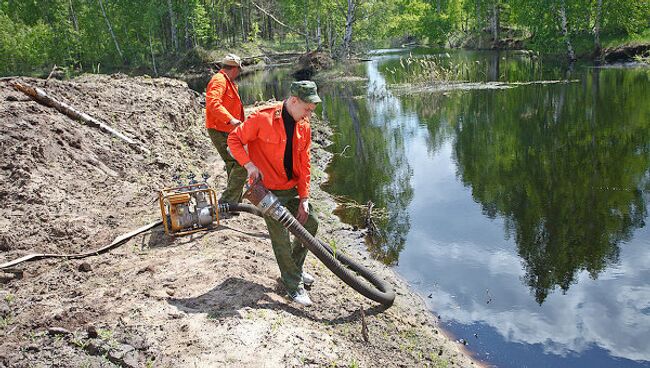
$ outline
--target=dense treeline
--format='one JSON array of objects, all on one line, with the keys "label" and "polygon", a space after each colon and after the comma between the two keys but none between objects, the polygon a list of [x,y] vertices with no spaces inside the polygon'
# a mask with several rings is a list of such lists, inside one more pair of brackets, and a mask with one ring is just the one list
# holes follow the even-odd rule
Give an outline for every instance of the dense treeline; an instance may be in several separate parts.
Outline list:
[{"label": "dense treeline", "polygon": [[410,26],[412,34],[429,37],[439,43],[449,42],[450,34],[461,34],[465,39],[467,34],[487,34],[492,41],[503,38],[502,32],[506,30],[509,36],[518,36],[530,40],[531,46],[546,52],[557,52],[564,49],[571,60],[576,58],[574,41],[579,40],[591,44],[580,48],[599,52],[601,47],[601,37],[605,35],[623,38],[643,34],[647,37],[650,26],[650,1],[646,0],[448,0],[400,0],[397,5],[402,16],[394,18],[398,21],[391,24],[393,34],[398,34]]},{"label": "dense treeline", "polygon": [[352,48],[359,45],[382,46],[390,39],[416,38],[423,41],[454,46],[469,38],[478,36],[478,47],[490,47],[505,34],[517,34],[531,41],[531,45],[544,51],[557,52],[565,49],[569,58],[575,58],[575,39],[584,40],[589,37],[593,50],[600,49],[602,35],[626,36],[648,33],[650,18],[650,0],[359,0],[129,0],[0,0],[0,74],[23,73],[50,67],[55,64],[91,71],[101,68],[139,68],[156,73],[156,63],[185,54],[188,50],[237,48],[252,44],[292,44],[299,48],[329,50],[335,57],[348,57]]},{"label": "dense treeline", "polygon": [[[144,66],[155,72],[157,59],[181,55],[193,49],[237,48],[249,43],[262,44],[296,43],[308,49],[325,48],[340,56],[348,56],[354,31],[370,29],[369,22],[383,5],[381,1],[367,1],[362,4],[352,0],[286,0],[282,1],[262,0],[155,0],[143,1],[121,0],[0,0],[0,53],[4,56],[0,63],[0,74],[26,72],[36,67],[47,67],[53,64],[73,66],[83,69],[122,67],[132,68]],[[367,41],[369,32],[361,32],[366,35],[358,37],[354,41]]]}]

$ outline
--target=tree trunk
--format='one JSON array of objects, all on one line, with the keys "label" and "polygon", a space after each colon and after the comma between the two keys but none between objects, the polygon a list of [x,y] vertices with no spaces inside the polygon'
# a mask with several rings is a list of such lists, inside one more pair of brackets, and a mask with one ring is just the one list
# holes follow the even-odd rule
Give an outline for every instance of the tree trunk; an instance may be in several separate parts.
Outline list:
[{"label": "tree trunk", "polygon": [[332,31],[331,21],[331,17],[329,16],[328,15],[327,24],[327,44],[330,51],[330,56],[332,55],[334,43]]},{"label": "tree trunk", "polygon": [[104,8],[102,0],[98,0],[102,13],[108,27],[110,33],[114,42],[116,48],[122,60],[125,61],[123,54],[119,46],[119,44],[113,31],[112,26],[108,18]]},{"label": "tree trunk", "polygon": [[80,121],[86,125],[98,129],[111,135],[125,142],[131,147],[137,151],[143,153],[149,153],[151,152],[140,143],[130,138],[102,122],[74,108],[73,107],[50,96],[42,89],[25,84],[14,82],[12,87],[26,94],[35,101],[41,104],[55,109],[73,119]]},{"label": "tree trunk", "polygon": [[242,43],[246,43],[247,39],[245,27],[244,22],[244,11],[243,4],[240,4],[240,17],[241,33],[241,37]]},{"label": "tree trunk", "polygon": [[481,25],[480,8],[480,1],[482,0],[476,0],[476,28],[479,33],[481,32]]},{"label": "tree trunk", "polygon": [[304,15],[304,29],[305,39],[306,51],[309,52],[310,50],[309,38],[308,33],[309,35],[308,20],[308,8],[309,0],[304,0],[304,6],[305,10]]},{"label": "tree trunk", "polygon": [[342,47],[342,56],[347,59],[351,58],[350,57],[350,49],[352,40],[353,32],[354,16],[356,5],[354,0],[347,0],[348,6],[346,18],[346,25],[345,30]]},{"label": "tree trunk", "polygon": [[78,33],[79,31],[78,21],[74,10],[72,0],[69,0],[69,6],[71,17],[71,19],[73,23],[74,30]]},{"label": "tree trunk", "polygon": [[316,32],[317,44],[317,50],[320,51],[322,50],[322,46],[321,27],[321,2],[322,1],[318,0],[317,5],[317,28]]},{"label": "tree trunk", "polygon": [[601,51],[600,32],[602,8],[602,0],[597,0],[597,5],[595,22],[594,31],[595,54],[598,55]]},{"label": "tree trunk", "polygon": [[151,29],[149,29],[149,43],[151,56],[152,60],[152,64],[155,77],[156,76],[158,76],[158,74],[155,60],[153,48],[152,41]]},{"label": "tree trunk", "polygon": [[172,49],[175,53],[176,52],[178,48],[176,32],[176,24],[174,10],[173,12],[172,0],[167,0],[168,9],[170,20],[171,41],[172,45]]},{"label": "tree trunk", "polygon": [[192,43],[190,27],[188,16],[187,7],[187,5],[185,9],[184,24],[184,31],[185,49],[187,50],[192,48]]},{"label": "tree trunk", "polygon": [[69,0],[69,5],[70,17],[72,21],[73,25],[74,33],[73,37],[75,41],[74,45],[73,50],[69,51],[70,54],[74,54],[75,59],[74,64],[76,66],[82,67],[80,50],[79,31],[78,19],[74,10],[72,0]]},{"label": "tree trunk", "polygon": [[491,22],[492,34],[494,43],[498,42],[499,36],[499,7],[498,0],[494,0],[493,2],[492,17]]},{"label": "tree trunk", "polygon": [[565,1],[561,0],[560,3],[560,9],[561,27],[562,31],[567,47],[567,55],[568,59],[572,62],[576,60],[575,53],[572,46],[568,29],[568,23],[567,19]]}]

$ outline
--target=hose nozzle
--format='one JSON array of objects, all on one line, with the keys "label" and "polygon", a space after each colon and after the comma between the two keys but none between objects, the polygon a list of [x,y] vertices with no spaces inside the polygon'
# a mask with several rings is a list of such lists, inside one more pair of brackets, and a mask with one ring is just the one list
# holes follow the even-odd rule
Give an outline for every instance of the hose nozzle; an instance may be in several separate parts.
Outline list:
[{"label": "hose nozzle", "polygon": [[274,219],[279,221],[282,216],[287,210],[280,204],[278,197],[266,188],[264,186],[260,180],[256,180],[252,182],[248,181],[247,180],[246,185],[247,190],[242,196],[258,208],[265,216],[269,216]]}]

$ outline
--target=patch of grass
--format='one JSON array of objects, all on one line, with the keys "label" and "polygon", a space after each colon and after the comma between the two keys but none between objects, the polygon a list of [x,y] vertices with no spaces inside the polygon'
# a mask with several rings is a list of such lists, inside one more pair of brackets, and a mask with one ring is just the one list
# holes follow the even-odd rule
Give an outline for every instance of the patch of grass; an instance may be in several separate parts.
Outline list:
[{"label": "patch of grass", "polygon": [[71,343],[75,346],[81,349],[85,349],[87,347],[88,343],[87,341],[82,338],[78,336],[74,335],[72,339],[71,338]]},{"label": "patch of grass", "polygon": [[36,343],[38,339],[39,338],[43,336],[44,336],[45,332],[35,333],[34,331],[30,331],[28,335],[29,338],[31,343]]},{"label": "patch of grass", "polygon": [[114,348],[118,345],[118,341],[114,338],[114,334],[113,331],[105,329],[98,329],[97,333],[98,333],[99,338],[106,342],[109,346],[109,347]]},{"label": "patch of grass", "polygon": [[4,317],[0,317],[0,329],[4,329],[6,328],[14,322],[13,316],[10,314]]},{"label": "patch of grass", "polygon": [[153,368],[154,366],[154,358],[149,357],[146,362],[145,365],[146,368]]},{"label": "patch of grass", "polygon": [[[405,58],[400,58],[399,66],[385,69],[392,75],[401,75],[403,79],[402,83],[412,84],[438,82],[446,82],[454,80],[462,80],[469,72],[469,65],[463,62],[457,63],[450,63],[446,57],[429,55],[421,57],[409,56]],[[382,91],[378,91],[378,98],[385,97]]]},{"label": "patch of grass", "polygon": [[284,324],[284,317],[281,315],[276,318],[271,327],[272,332],[275,332],[278,328]]},{"label": "patch of grass", "polygon": [[602,37],[601,43],[603,48],[623,46],[624,45],[642,43],[650,43],[650,29],[645,29],[644,31],[638,34],[627,35],[623,34],[619,35],[606,35]]},{"label": "patch of grass", "polygon": [[330,239],[329,244],[333,251],[333,257],[336,258],[337,256],[337,242],[335,240],[331,240]]},{"label": "patch of grass", "polygon": [[98,329],[97,332],[99,337],[103,340],[108,340],[112,338],[113,337],[113,333],[111,330],[103,329]]},{"label": "patch of grass", "polygon": [[432,353],[431,352],[430,358],[432,362],[433,360],[434,366],[434,367],[439,368],[448,368],[449,364],[450,363],[446,360]]}]

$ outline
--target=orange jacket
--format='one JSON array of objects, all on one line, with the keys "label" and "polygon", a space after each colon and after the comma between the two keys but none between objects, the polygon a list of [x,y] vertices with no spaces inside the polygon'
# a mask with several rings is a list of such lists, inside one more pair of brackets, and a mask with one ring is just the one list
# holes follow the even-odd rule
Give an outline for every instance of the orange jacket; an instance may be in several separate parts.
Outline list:
[{"label": "orange jacket", "polygon": [[235,118],[241,121],[244,121],[244,112],[237,85],[231,81],[222,70],[213,76],[208,84],[206,92],[206,128],[216,129],[217,131],[229,132],[233,130],[234,126],[228,123],[231,119]]},{"label": "orange jacket", "polygon": [[[260,110],[250,115],[244,123],[237,127],[229,134],[227,142],[233,157],[243,166],[250,162],[257,166],[263,177],[263,183],[266,188],[273,190],[281,190],[290,189],[297,186],[299,198],[308,198],[310,187],[310,171],[311,167],[310,158],[311,130],[308,118],[296,122],[292,146],[293,168],[293,178],[288,180],[284,165],[284,153],[287,139],[282,116],[282,102],[268,108]],[[248,145],[248,152],[244,149],[244,145]]]}]

